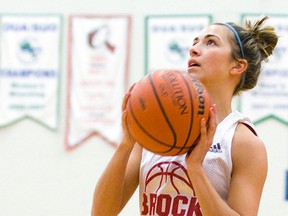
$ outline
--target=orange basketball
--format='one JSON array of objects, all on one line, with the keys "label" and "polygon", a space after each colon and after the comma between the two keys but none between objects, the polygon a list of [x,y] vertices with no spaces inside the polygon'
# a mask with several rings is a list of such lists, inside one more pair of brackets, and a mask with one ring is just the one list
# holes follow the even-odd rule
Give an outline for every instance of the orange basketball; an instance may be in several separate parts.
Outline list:
[{"label": "orange basketball", "polygon": [[131,92],[131,95],[127,103],[127,122],[128,130],[138,143],[147,149],[155,153],[165,156],[172,156],[187,153],[198,140],[200,136],[200,121],[204,116],[206,120],[209,118],[209,109],[210,105],[208,93],[200,81],[191,75],[180,71],[167,69],[165,70],[157,70],[147,75],[137,83]]}]

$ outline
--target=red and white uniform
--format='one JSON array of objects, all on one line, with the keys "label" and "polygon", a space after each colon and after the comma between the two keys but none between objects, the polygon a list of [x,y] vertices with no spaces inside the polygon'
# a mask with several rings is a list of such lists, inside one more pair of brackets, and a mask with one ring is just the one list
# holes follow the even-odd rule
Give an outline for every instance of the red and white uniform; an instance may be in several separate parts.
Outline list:
[{"label": "red and white uniform", "polygon": [[[178,156],[161,156],[153,153],[143,148],[140,172],[140,207],[141,215],[161,215],[166,216],[171,215],[180,216],[200,216],[202,215],[200,206],[193,190],[193,184],[188,177],[185,160],[186,154]],[[236,111],[229,114],[223,121],[218,124],[213,142],[203,162],[203,166],[207,176],[218,193],[224,200],[227,200],[231,177],[232,169],[232,164],[231,151],[232,141],[236,127],[239,122],[243,122],[255,133],[254,127],[250,121],[242,116],[243,115]]]}]

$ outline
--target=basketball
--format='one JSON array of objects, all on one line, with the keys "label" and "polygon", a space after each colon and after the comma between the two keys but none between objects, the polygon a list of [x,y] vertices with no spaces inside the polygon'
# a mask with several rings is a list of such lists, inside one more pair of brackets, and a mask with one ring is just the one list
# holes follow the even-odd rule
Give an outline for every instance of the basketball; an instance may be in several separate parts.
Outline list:
[{"label": "basketball", "polygon": [[172,156],[187,153],[197,142],[200,136],[200,120],[204,117],[208,121],[210,104],[208,93],[200,81],[191,75],[178,70],[166,69],[164,70],[157,70],[147,75],[136,83],[130,94],[130,97],[127,103],[127,126],[130,133],[137,142],[145,148],[152,152],[165,156]]}]

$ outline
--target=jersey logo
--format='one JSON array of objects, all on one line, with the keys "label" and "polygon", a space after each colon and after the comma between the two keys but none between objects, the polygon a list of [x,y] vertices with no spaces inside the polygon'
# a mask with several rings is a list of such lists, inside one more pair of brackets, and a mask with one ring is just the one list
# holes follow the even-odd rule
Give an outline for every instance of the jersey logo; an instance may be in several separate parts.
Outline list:
[{"label": "jersey logo", "polygon": [[202,216],[200,206],[197,197],[196,197],[193,189],[192,184],[189,178],[187,170],[184,166],[179,163],[175,161],[168,161],[166,162],[161,162],[156,164],[147,172],[144,184],[144,189],[141,195],[141,215],[161,215],[165,216],[172,215],[189,215]]},{"label": "jersey logo", "polygon": [[214,144],[209,148],[209,152],[218,153],[222,153],[222,151],[220,143],[216,143],[218,144]]}]

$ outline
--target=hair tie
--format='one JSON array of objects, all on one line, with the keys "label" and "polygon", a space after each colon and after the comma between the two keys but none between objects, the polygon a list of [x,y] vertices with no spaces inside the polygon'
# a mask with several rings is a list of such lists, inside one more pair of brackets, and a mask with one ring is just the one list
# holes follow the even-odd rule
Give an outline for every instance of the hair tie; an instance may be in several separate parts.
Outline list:
[{"label": "hair tie", "polygon": [[236,39],[240,49],[241,53],[241,57],[243,58],[245,57],[242,44],[240,37],[237,31],[236,30],[231,24],[227,23],[223,23],[223,25],[224,25],[230,29],[233,33]]}]

